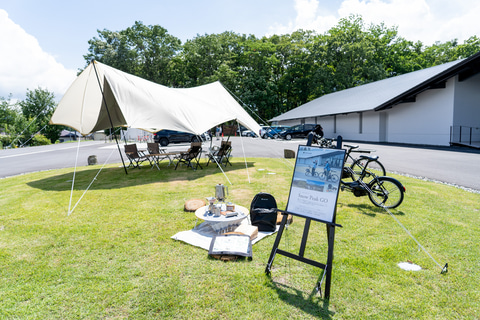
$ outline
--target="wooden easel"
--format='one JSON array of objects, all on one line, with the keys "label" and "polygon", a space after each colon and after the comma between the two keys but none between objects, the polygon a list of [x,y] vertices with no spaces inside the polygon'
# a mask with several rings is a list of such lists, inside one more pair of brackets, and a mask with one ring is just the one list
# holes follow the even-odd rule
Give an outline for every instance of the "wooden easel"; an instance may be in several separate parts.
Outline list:
[{"label": "wooden easel", "polygon": [[[266,267],[265,272],[270,275],[273,262],[277,253],[285,256],[310,265],[323,269],[323,275],[321,280],[317,282],[316,289],[321,295],[321,288],[323,279],[325,279],[325,286],[324,297],[329,300],[330,294],[332,269],[333,265],[333,256],[335,233],[335,227],[343,227],[336,223],[336,201],[333,210],[332,220],[328,221],[312,218],[312,215],[303,215],[300,213],[294,213],[280,210],[283,216],[281,224],[275,241]],[[305,257],[304,255],[310,226],[312,220],[327,224],[326,225],[327,237],[328,245],[327,260],[325,264]],[[287,222],[287,218],[289,214],[295,215],[306,219],[302,238],[299,253],[295,254],[278,248]],[[337,149],[341,149],[342,142],[342,138],[340,135],[337,139]],[[311,146],[313,138],[313,133],[310,133],[308,139],[307,146]],[[338,197],[338,188],[337,190],[337,199]],[[344,161],[344,156],[341,157]],[[297,158],[299,154],[297,151]]]},{"label": "wooden easel", "polygon": [[334,223],[327,222],[319,220],[319,222],[326,223],[328,245],[327,262],[324,264],[311,259],[305,258],[304,255],[312,218],[306,218],[300,249],[298,255],[278,248],[287,222],[288,212],[280,210],[283,216],[282,221],[267,264],[265,271],[269,276],[276,253],[319,268],[324,269],[324,277],[317,283],[316,287],[317,291],[321,292],[322,279],[325,278],[325,284],[324,297],[329,299],[330,295],[331,279],[333,260],[333,255],[335,231],[335,227],[342,227],[341,225]]}]

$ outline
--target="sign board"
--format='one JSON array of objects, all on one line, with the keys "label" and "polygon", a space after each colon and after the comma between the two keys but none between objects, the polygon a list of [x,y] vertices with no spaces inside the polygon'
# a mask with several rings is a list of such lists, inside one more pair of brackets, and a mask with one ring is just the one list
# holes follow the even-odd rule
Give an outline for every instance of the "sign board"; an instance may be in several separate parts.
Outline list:
[{"label": "sign board", "polygon": [[312,146],[299,146],[286,211],[289,213],[299,216],[322,222],[330,223],[334,222],[335,216],[335,210],[338,196],[340,181],[344,164],[345,150],[341,149],[331,149]]},{"label": "sign board", "polygon": [[231,234],[224,234],[222,235],[215,235],[212,240],[210,246],[209,251],[209,255],[236,255],[248,257],[252,257],[252,245],[249,235]]}]

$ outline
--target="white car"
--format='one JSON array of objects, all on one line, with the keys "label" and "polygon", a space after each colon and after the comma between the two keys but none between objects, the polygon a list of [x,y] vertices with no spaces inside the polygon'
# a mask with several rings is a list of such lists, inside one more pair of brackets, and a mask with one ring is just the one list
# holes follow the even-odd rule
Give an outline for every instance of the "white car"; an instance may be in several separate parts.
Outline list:
[{"label": "white car", "polygon": [[256,135],[252,132],[254,131],[249,130],[245,130],[241,132],[242,136],[249,137],[253,137]]},{"label": "white car", "polygon": [[262,138],[266,138],[266,134],[269,127],[270,126],[261,126],[261,128],[259,132],[259,136]]}]

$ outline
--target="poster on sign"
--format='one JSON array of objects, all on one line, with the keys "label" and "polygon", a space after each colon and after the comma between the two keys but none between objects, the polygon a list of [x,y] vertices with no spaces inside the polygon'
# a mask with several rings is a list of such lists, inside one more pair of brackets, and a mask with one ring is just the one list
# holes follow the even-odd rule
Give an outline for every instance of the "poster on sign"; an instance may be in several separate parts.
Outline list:
[{"label": "poster on sign", "polygon": [[330,149],[312,146],[299,146],[286,211],[292,214],[322,222],[330,223],[334,222],[335,215],[335,211],[344,162],[345,150],[339,149]]}]

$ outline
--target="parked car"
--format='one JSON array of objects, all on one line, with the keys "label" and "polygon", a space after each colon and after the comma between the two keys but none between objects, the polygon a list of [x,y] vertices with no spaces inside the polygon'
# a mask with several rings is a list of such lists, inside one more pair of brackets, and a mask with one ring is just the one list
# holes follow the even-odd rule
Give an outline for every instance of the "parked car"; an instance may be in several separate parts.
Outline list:
[{"label": "parked car", "polygon": [[[177,143],[194,142],[201,141],[202,137],[200,137],[191,133],[177,131],[171,130],[163,130],[156,132],[154,137],[154,141],[162,146],[166,146],[171,143]],[[204,136],[203,140],[208,140]]]},{"label": "parked car", "polygon": [[280,132],[281,132],[290,128],[290,126],[276,125],[272,125],[274,126],[269,127],[266,131],[262,138],[269,138],[276,139],[280,137]]},{"label": "parked car", "polygon": [[261,126],[261,128],[259,132],[259,136],[263,138],[264,138],[265,135],[269,127],[270,126]]},{"label": "parked car", "polygon": [[237,133],[239,136],[241,132],[241,136],[252,137],[256,136],[255,135],[253,132],[242,125],[241,124],[239,128],[237,128]]},{"label": "parked car", "polygon": [[280,133],[279,135],[283,138],[287,140],[289,140],[293,138],[306,138],[310,132],[314,129],[316,125],[314,124],[300,124],[291,127],[281,132]]}]

